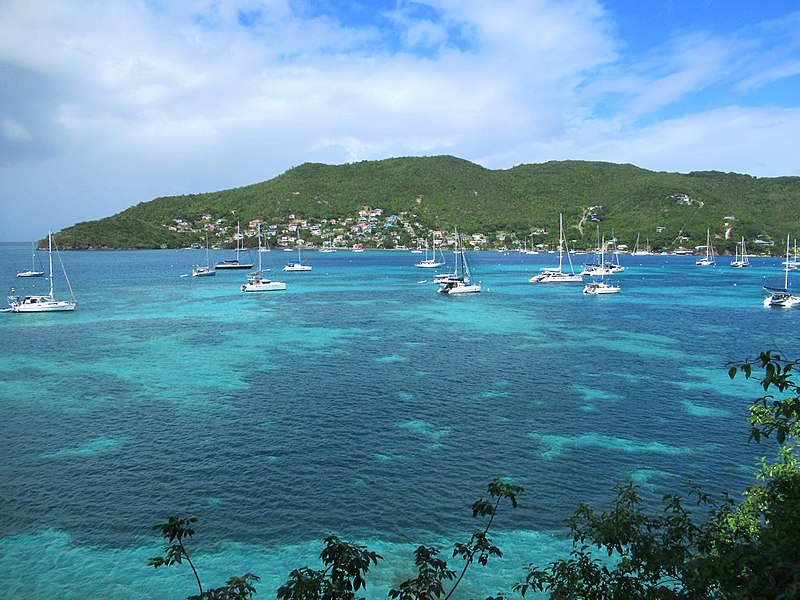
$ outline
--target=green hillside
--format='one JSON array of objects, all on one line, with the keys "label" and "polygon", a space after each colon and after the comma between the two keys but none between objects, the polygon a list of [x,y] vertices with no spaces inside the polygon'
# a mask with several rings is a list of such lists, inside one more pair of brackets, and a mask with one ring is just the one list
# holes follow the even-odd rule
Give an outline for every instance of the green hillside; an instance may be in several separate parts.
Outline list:
[{"label": "green hillside", "polygon": [[[530,243],[555,244],[559,211],[563,213],[567,235],[580,249],[594,246],[598,224],[606,238],[614,234],[621,242],[632,246],[638,234],[656,250],[704,244],[708,227],[713,231],[715,248],[732,251],[734,243],[744,235],[751,250],[756,239],[781,243],[787,234],[800,233],[800,177],[760,178],[733,173],[699,172],[684,174],[648,171],[634,166],[598,162],[564,161],[522,165],[506,170],[491,170],[452,156],[418,158],[399,158],[342,165],[303,164],[271,180],[240,188],[202,194],[160,198],[137,205],[109,218],[77,224],[58,233],[57,240],[61,248],[140,248],[179,247],[203,241],[207,230],[213,243],[228,245],[237,220],[244,225],[255,218],[283,232],[291,219],[304,221],[304,230],[322,222],[322,227],[305,242],[313,245],[340,232],[349,241],[363,241],[365,246],[391,247],[413,243],[413,239],[435,229],[485,235],[487,247],[502,245],[515,246],[527,238]],[[348,228],[363,209],[383,209],[383,216],[398,215],[398,220],[389,236],[381,223],[356,238]],[[324,226],[335,218],[337,227]],[[224,225],[208,226],[224,218]]]}]

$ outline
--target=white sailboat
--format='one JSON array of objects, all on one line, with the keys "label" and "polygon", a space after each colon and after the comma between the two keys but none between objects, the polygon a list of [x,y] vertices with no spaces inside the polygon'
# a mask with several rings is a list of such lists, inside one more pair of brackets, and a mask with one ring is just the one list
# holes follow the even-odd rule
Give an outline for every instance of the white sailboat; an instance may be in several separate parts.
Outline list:
[{"label": "white sailboat", "polygon": [[240,254],[243,250],[242,245],[243,236],[240,232],[240,225],[237,221],[237,232],[235,236],[236,245],[235,254],[235,258],[221,261],[215,264],[215,269],[250,269],[254,266],[252,262],[247,261],[243,262],[240,258]]},{"label": "white sailboat", "polygon": [[[32,245],[32,250],[31,269],[26,271],[21,271],[16,274],[17,277],[42,277],[45,273],[44,268],[37,254],[35,241]],[[39,267],[37,270],[37,262]]]},{"label": "white sailboat", "polygon": [[[599,279],[588,283],[584,286],[583,293],[589,295],[603,295],[619,293],[621,290],[620,286],[607,283],[604,276],[606,272],[604,267],[601,271]],[[604,252],[603,254],[604,239],[600,244],[600,265],[604,265]]]},{"label": "white sailboat", "polygon": [[426,258],[415,264],[416,267],[421,268],[436,268],[445,265],[445,261],[443,260],[440,261],[436,259],[436,246],[433,237],[431,238],[432,252],[430,258],[428,258],[427,249],[427,243],[426,246],[425,253],[425,257]]},{"label": "white sailboat", "polygon": [[696,266],[715,266],[713,247],[711,243],[710,233],[710,229],[707,229],[706,257],[696,260]]},{"label": "white sailboat", "polygon": [[746,251],[745,240],[742,236],[741,242],[736,244],[735,251],[735,256],[733,261],[731,261],[730,266],[736,268],[742,268],[750,266],[749,260]]},{"label": "white sailboat", "polygon": [[193,268],[192,273],[192,277],[201,277],[216,276],[216,270],[211,266],[210,257],[208,234],[206,234],[206,266],[197,266]]},{"label": "white sailboat", "polygon": [[597,247],[595,253],[595,263],[585,263],[580,273],[583,276],[603,278],[604,276],[612,273],[612,265],[610,262],[606,262],[604,256],[604,246],[605,242],[600,238],[599,225],[597,227]]},{"label": "white sailboat", "polygon": [[450,295],[459,295],[471,293],[480,293],[482,290],[481,284],[472,282],[472,274],[467,261],[466,254],[463,248],[458,242],[458,234],[456,230],[455,237],[454,259],[455,265],[454,272],[435,281],[439,284],[438,292]]},{"label": "white sailboat", "polygon": [[765,307],[791,308],[800,304],[800,297],[791,294],[789,290],[789,256],[790,256],[789,241],[790,237],[787,233],[787,259],[784,263],[785,267],[785,276],[783,288],[777,288],[766,286],[763,288],[770,294],[762,301]]},{"label": "white sailboat", "polygon": [[294,272],[311,271],[313,267],[302,263],[301,252],[300,247],[299,226],[297,229],[297,246],[298,260],[291,260],[283,267],[283,271],[288,272]]},{"label": "white sailboat", "polygon": [[651,254],[649,242],[649,238],[647,238],[645,248],[641,249],[639,246],[640,234],[637,233],[637,238],[635,244],[634,249],[631,253],[632,256],[643,256]]},{"label": "white sailboat", "polygon": [[605,265],[610,269],[612,273],[620,273],[625,271],[625,267],[621,265],[620,260],[620,253],[617,244],[617,238],[613,234],[613,229],[612,231],[612,240],[610,241],[612,248],[612,259]]},{"label": "white sailboat", "polygon": [[787,259],[782,264],[787,265],[790,270],[797,270],[800,266],[800,258],[798,255],[797,242],[795,239],[794,244],[794,250],[793,257],[790,258],[789,254],[787,252]]},{"label": "white sailboat", "polygon": [[278,291],[286,290],[286,283],[271,280],[263,277],[261,243],[261,229],[259,223],[258,228],[258,243],[259,247],[258,258],[258,267],[257,271],[248,274],[247,282],[241,285],[241,290],[245,292],[255,292]]},{"label": "white sailboat", "polygon": [[52,232],[48,231],[48,238],[49,270],[48,274],[49,280],[49,293],[46,295],[31,295],[23,297],[17,296],[8,296],[8,301],[10,308],[4,310],[8,312],[22,313],[35,312],[59,312],[74,311],[77,305],[66,271],[61,263],[62,269],[70,294],[71,300],[59,300],[55,299],[54,284],[53,261],[53,252],[54,244],[52,238]]},{"label": "white sailboat", "polygon": [[559,264],[558,268],[543,268],[540,272],[529,279],[529,283],[578,283],[583,281],[582,275],[574,273],[569,251],[567,248],[567,256],[570,267],[569,273],[563,271],[563,255],[566,242],[563,231],[563,217],[561,213],[559,216],[559,225],[560,229],[559,238]]}]

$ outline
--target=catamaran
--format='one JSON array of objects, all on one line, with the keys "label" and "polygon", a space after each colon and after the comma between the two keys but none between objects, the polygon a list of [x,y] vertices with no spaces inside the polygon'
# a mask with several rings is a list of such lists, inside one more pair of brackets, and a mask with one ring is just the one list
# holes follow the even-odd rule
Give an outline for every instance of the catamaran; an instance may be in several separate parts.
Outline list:
[{"label": "catamaran", "polygon": [[302,263],[300,246],[299,227],[297,229],[297,246],[298,260],[291,260],[283,267],[283,271],[288,272],[294,272],[311,271],[313,267]]},{"label": "catamaran", "polygon": [[735,251],[735,256],[733,261],[731,261],[730,266],[736,268],[742,268],[750,266],[749,260],[746,252],[745,241],[744,237],[742,237],[741,242],[736,244]]},{"label": "catamaran", "polygon": [[432,237],[431,242],[432,248],[432,252],[430,258],[428,258],[427,250],[428,250],[426,242],[425,257],[426,258],[415,264],[416,267],[421,268],[437,268],[446,264],[443,259],[440,261],[436,259],[436,247],[434,239]]},{"label": "catamaran", "polygon": [[800,266],[800,258],[798,255],[797,242],[795,239],[794,244],[794,250],[793,257],[790,258],[789,254],[787,252],[787,259],[782,263],[788,266],[790,270],[797,270]]},{"label": "catamaran", "polygon": [[261,243],[261,229],[259,223],[258,228],[258,243],[259,247],[258,258],[258,269],[252,273],[248,273],[247,282],[241,285],[241,290],[245,292],[254,292],[277,291],[286,290],[286,283],[271,280],[263,277]]},{"label": "catamaran", "polygon": [[595,263],[585,263],[579,275],[593,277],[599,277],[601,278],[613,272],[612,263],[605,260],[604,253],[604,240],[601,241],[599,226],[597,228],[597,242],[598,246],[595,252]]},{"label": "catamaran", "polygon": [[48,274],[49,280],[49,292],[47,295],[11,296],[7,298],[10,308],[4,310],[7,312],[23,313],[34,312],[57,312],[74,311],[77,305],[66,271],[61,263],[63,273],[71,296],[71,300],[56,300],[54,290],[53,255],[54,243],[52,239],[52,232],[48,231],[48,238],[49,270]]},{"label": "catamaran", "polygon": [[471,293],[480,293],[482,288],[480,283],[473,283],[471,270],[470,270],[464,249],[458,242],[458,234],[456,230],[455,235],[454,259],[455,265],[454,272],[445,276],[434,280],[439,284],[438,292],[450,295],[459,295]]},{"label": "catamaran", "polygon": [[560,229],[559,238],[559,264],[558,268],[543,268],[540,272],[529,279],[529,283],[578,283],[583,281],[582,275],[574,273],[569,251],[567,248],[567,256],[570,267],[569,273],[563,271],[563,255],[566,242],[563,231],[563,217],[561,213],[559,216],[559,225]]},{"label": "catamaran", "polygon": [[706,256],[696,261],[696,266],[715,266],[713,247],[711,243],[710,233],[710,229],[707,229],[707,243],[705,247],[706,251]]},{"label": "catamaran", "polygon": [[784,263],[785,267],[785,276],[783,288],[779,288],[764,286],[764,289],[770,294],[763,301],[764,307],[770,307],[791,308],[800,304],[800,297],[791,294],[789,290],[789,260],[790,252],[789,243],[790,237],[787,233],[787,259]]},{"label": "catamaran", "polygon": [[[600,275],[599,279],[590,282],[585,285],[583,291],[584,294],[593,295],[602,295],[619,293],[621,290],[620,286],[611,284],[606,282],[604,276],[608,272],[604,267],[600,271]],[[605,265],[604,252],[603,253],[604,240],[602,240],[600,244],[600,265]]]}]

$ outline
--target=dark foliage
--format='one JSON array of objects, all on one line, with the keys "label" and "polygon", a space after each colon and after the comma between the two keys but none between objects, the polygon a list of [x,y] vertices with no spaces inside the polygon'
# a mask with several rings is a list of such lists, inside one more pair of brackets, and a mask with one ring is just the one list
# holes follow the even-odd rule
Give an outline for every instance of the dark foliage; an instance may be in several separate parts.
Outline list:
[{"label": "dark foliage", "polygon": [[[180,247],[204,239],[198,232],[177,233],[166,228],[176,217],[194,223],[203,215],[246,222],[257,217],[267,223],[286,224],[290,215],[311,220],[352,217],[363,207],[382,208],[390,214],[404,214],[427,230],[457,228],[467,234],[509,232],[520,240],[541,228],[549,233],[533,236],[534,241],[553,244],[557,237],[558,213],[563,212],[568,238],[576,240],[576,247],[594,247],[596,218],[604,230],[631,246],[639,233],[656,250],[704,243],[707,227],[714,233],[716,250],[731,252],[739,237],[781,240],[800,226],[800,177],[758,178],[731,173],[705,172],[685,174],[648,171],[634,166],[599,162],[567,161],[522,165],[506,170],[491,170],[451,156],[418,158],[399,158],[342,165],[304,164],[268,181],[230,190],[157,199],[141,203],[109,218],[74,225],[58,233],[57,240],[60,248],[137,248]],[[678,194],[692,199],[689,203],[679,201]]]}]

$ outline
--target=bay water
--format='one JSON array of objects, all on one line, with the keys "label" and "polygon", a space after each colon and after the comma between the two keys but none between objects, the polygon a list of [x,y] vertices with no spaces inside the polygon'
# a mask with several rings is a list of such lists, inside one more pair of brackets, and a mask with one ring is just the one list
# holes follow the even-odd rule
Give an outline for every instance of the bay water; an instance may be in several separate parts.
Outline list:
[{"label": "bay water", "polygon": [[[406,251],[305,253],[311,273],[281,273],[281,264],[297,255],[275,251],[263,255],[270,277],[288,283],[286,292],[242,293],[243,272],[220,272],[213,278],[186,277],[193,264],[205,264],[205,250],[61,252],[79,304],[74,314],[0,314],[0,597],[36,599],[179,599],[198,591],[185,564],[156,570],[146,564],[166,544],[151,527],[172,515],[197,516],[196,535],[187,543],[206,587],[221,586],[230,575],[259,574],[258,597],[271,598],[293,568],[317,565],[323,537],[332,534],[366,545],[386,558],[368,575],[366,598],[381,598],[413,573],[413,551],[419,543],[439,545],[448,560],[454,544],[482,526],[469,509],[498,475],[525,487],[518,510],[503,506],[495,520],[493,539],[505,556],[470,569],[459,598],[477,598],[509,589],[528,563],[544,564],[569,552],[563,522],[581,501],[598,506],[612,497],[614,484],[631,478],[647,493],[686,492],[689,482],[736,493],[753,480],[755,460],[769,449],[747,442],[747,405],[761,394],[756,382],[728,378],[726,364],[774,347],[795,358],[800,347],[800,310],[764,309],[762,285],[782,280],[780,259],[754,258],[749,269],[732,269],[723,257],[716,267],[695,267],[693,257],[622,256],[626,271],[614,277],[623,292],[607,297],[584,296],[579,285],[532,285],[526,281],[542,267],[556,264],[555,254],[469,252],[471,266],[484,292],[454,299],[435,292],[430,271],[413,267],[419,256]],[[30,265],[30,245],[0,245],[0,283],[18,294],[46,288],[46,280],[14,277]],[[57,296],[65,293],[64,281],[57,277]]]}]

